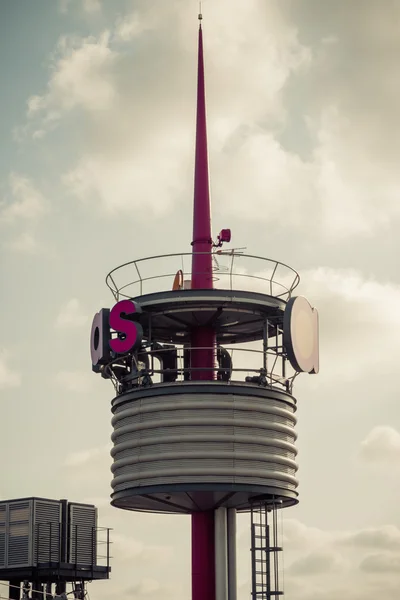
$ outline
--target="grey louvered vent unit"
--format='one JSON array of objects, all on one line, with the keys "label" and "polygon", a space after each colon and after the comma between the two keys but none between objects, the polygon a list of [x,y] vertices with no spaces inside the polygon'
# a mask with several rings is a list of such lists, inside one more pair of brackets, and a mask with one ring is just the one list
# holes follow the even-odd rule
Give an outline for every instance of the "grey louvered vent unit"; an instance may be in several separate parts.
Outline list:
[{"label": "grey louvered vent unit", "polygon": [[35,498],[26,498],[28,499],[14,500],[0,503],[0,568],[7,568],[30,567],[43,562],[55,562],[59,561],[61,510],[61,502],[56,500],[46,500]]},{"label": "grey louvered vent unit", "polygon": [[61,503],[57,501],[34,499],[34,525],[35,529],[34,544],[34,560],[36,564],[51,562],[58,562],[60,559],[60,553],[61,513]]},{"label": "grey louvered vent unit", "polygon": [[1,504],[0,507],[0,567],[5,567],[6,561],[6,526],[7,508],[5,504]]},{"label": "grey louvered vent unit", "polygon": [[97,516],[97,510],[94,506],[69,503],[69,554],[68,559],[70,563],[76,564],[89,565],[96,564],[96,538]]},{"label": "grey louvered vent unit", "polygon": [[32,559],[31,544],[31,526],[32,504],[30,500],[25,501],[9,503],[8,510],[8,536],[7,559],[7,565],[13,567],[29,565]]},{"label": "grey louvered vent unit", "polygon": [[[103,528],[97,529],[97,508],[89,504],[70,503],[67,499],[57,500],[35,497],[29,497],[4,501],[0,501],[0,581],[58,582],[62,586],[68,582],[108,579],[110,571],[109,560],[109,529]],[[103,551],[97,552],[98,543]],[[96,564],[99,557],[101,564]]]}]

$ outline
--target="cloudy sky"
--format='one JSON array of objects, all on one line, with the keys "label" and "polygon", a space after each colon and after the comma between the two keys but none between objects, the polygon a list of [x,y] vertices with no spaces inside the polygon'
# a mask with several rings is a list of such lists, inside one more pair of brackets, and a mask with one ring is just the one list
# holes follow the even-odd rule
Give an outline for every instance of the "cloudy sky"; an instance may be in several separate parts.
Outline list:
[{"label": "cloudy sky", "polygon": [[[400,131],[398,58],[400,50],[400,4],[395,0],[204,0],[203,4],[214,233],[231,226],[234,246],[291,264],[302,276],[300,291],[319,309],[321,328],[321,373],[317,376],[304,375],[297,379],[300,505],[286,511],[284,519],[285,594],[293,600],[370,600],[380,597],[395,600],[400,584],[400,415],[397,372],[400,347],[399,194]],[[35,495],[98,503],[102,525],[113,527],[113,580],[91,586],[91,598],[187,600],[190,592],[189,518],[125,513],[109,507],[109,454],[111,385],[90,373],[89,334],[93,314],[114,301],[103,282],[107,271],[125,261],[159,253],[190,251],[193,175],[197,34],[197,0],[11,0],[0,4],[0,262],[1,276],[0,403],[1,498]],[[250,566],[248,517],[239,518],[239,600],[248,599]]]}]

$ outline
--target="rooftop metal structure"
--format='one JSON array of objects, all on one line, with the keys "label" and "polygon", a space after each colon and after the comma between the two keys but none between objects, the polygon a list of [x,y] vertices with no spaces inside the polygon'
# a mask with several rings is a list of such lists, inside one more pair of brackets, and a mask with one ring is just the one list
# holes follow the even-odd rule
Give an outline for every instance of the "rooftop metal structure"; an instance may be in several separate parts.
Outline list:
[{"label": "rooftop metal structure", "polygon": [[84,596],[86,583],[90,581],[108,579],[110,574],[110,529],[97,526],[97,509],[93,505],[34,497],[3,501],[0,501],[0,581],[9,581],[9,598],[16,600],[32,598],[42,598],[47,600],[65,594],[69,584],[77,598]]}]

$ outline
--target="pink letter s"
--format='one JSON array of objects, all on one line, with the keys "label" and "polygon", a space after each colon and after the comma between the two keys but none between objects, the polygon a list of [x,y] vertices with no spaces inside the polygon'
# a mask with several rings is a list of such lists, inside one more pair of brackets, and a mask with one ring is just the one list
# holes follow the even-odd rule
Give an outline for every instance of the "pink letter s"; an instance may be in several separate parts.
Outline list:
[{"label": "pink letter s", "polygon": [[143,330],[140,324],[121,317],[123,316],[134,314],[141,311],[139,306],[136,305],[133,301],[127,300],[122,300],[113,307],[110,313],[109,321],[110,327],[119,333],[123,333],[125,335],[125,339],[120,339],[120,337],[112,338],[110,341],[110,346],[113,351],[119,354],[124,354],[134,349],[139,346],[142,340]]}]

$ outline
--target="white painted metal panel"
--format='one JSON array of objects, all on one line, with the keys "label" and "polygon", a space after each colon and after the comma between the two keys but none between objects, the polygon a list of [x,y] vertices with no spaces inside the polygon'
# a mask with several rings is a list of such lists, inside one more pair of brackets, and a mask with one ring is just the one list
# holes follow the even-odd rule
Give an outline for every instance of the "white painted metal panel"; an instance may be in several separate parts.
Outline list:
[{"label": "white painted metal panel", "polygon": [[227,483],[232,485],[243,484],[276,487],[295,493],[298,483],[296,477],[297,466],[296,461],[295,400],[287,395],[282,401],[275,393],[265,390],[258,396],[247,393],[245,388],[240,392],[230,393],[220,388],[218,393],[174,393],[155,395],[128,402],[116,408],[112,422],[114,427],[112,438],[114,447],[111,453],[114,459],[112,470],[114,477],[112,484],[115,493],[129,488],[204,482]]}]

